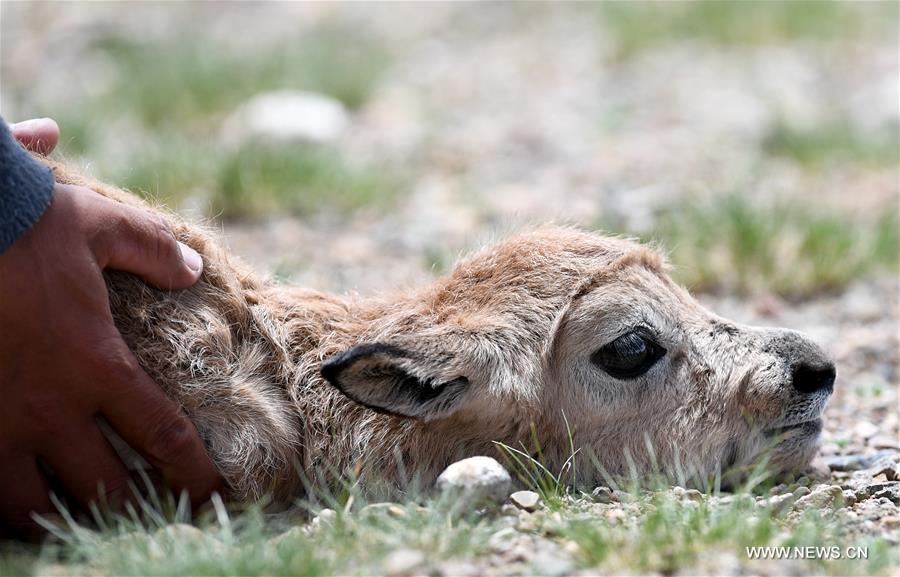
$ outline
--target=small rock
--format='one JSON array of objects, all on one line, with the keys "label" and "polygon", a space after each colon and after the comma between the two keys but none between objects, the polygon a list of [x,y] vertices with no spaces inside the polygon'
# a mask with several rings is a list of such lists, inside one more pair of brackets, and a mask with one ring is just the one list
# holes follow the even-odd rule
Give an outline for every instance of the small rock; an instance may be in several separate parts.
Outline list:
[{"label": "small rock", "polygon": [[893,437],[885,435],[876,435],[868,439],[867,444],[870,447],[877,449],[887,449],[900,450],[900,441],[897,437]]},{"label": "small rock", "polygon": [[609,520],[615,522],[623,520],[626,518],[626,514],[623,510],[619,509],[611,509],[605,513],[605,517]]},{"label": "small rock", "polygon": [[322,524],[327,523],[333,522],[337,515],[335,510],[327,508],[323,508],[310,522],[310,526],[313,528],[319,528]]},{"label": "small rock", "polygon": [[852,490],[847,489],[843,491],[843,496],[844,502],[846,506],[851,506],[855,504],[857,500],[856,493]]},{"label": "small rock", "polygon": [[224,141],[238,144],[256,138],[278,142],[293,141],[306,141],[320,143],[334,142],[346,129],[349,123],[349,117],[342,103],[336,99],[320,94],[296,90],[279,90],[259,94],[240,106],[225,122]]},{"label": "small rock", "polygon": [[438,478],[436,484],[445,499],[457,510],[469,510],[501,504],[506,500],[510,493],[512,481],[509,474],[501,464],[491,457],[479,456],[465,459],[450,465]]},{"label": "small rock", "polygon": [[864,439],[867,439],[879,433],[879,427],[871,422],[865,421],[858,421],[853,429],[855,435]]},{"label": "small rock", "polygon": [[889,529],[894,529],[900,527],[900,517],[896,516],[886,516],[881,519],[882,524]]},{"label": "small rock", "polygon": [[335,510],[328,508],[322,508],[318,513],[316,517],[320,519],[320,521],[329,521],[333,520],[337,517],[337,513]]},{"label": "small rock", "polygon": [[896,481],[900,480],[900,456],[892,456],[882,458],[875,462],[867,471],[874,479],[880,476],[884,476],[883,481]]},{"label": "small rock", "polygon": [[532,491],[518,491],[513,493],[509,497],[513,504],[519,508],[530,512],[535,510],[538,506],[541,500],[540,496],[536,493]]},{"label": "small rock", "polygon": [[896,505],[900,505],[900,483],[893,483],[887,484],[888,486],[873,494],[873,498],[881,498],[888,499]]},{"label": "small rock", "polygon": [[883,491],[900,491],[900,482],[887,482],[885,483],[874,483],[860,486],[856,489],[855,494],[858,501],[862,501],[875,496]]},{"label": "small rock", "polygon": [[383,567],[386,575],[391,576],[401,576],[410,575],[426,561],[426,557],[424,553],[418,550],[408,549],[397,549],[389,554],[384,561]]},{"label": "small rock", "polygon": [[884,450],[873,453],[867,454],[861,454],[833,457],[826,457],[822,459],[832,471],[855,471],[869,468],[880,459],[885,457],[898,455],[900,452],[893,450]]},{"label": "small rock", "polygon": [[835,485],[819,485],[807,495],[798,498],[794,505],[794,510],[821,509],[832,509],[838,506],[842,503],[843,495],[843,489]]},{"label": "small rock", "polygon": [[796,499],[795,495],[792,493],[786,493],[788,494],[774,495],[767,500],[767,503],[771,508],[774,513],[779,513],[783,511],[794,503]]},{"label": "small rock", "polygon": [[608,504],[616,501],[613,491],[609,488],[604,486],[597,486],[591,493],[590,498],[596,503]]},{"label": "small rock", "polygon": [[680,499],[685,500],[696,502],[701,502],[703,499],[703,494],[699,491],[695,489],[687,489],[680,487],[673,487],[673,494]]},{"label": "small rock", "polygon": [[797,499],[801,498],[810,494],[811,492],[809,488],[805,486],[800,486],[792,492],[793,496]]}]

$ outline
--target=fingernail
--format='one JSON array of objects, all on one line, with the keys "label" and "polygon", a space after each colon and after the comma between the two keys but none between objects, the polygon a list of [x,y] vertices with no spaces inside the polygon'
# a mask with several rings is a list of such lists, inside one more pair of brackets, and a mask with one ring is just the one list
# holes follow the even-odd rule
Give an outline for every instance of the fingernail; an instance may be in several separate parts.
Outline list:
[{"label": "fingernail", "polygon": [[203,262],[201,256],[194,250],[188,246],[180,242],[178,242],[184,263],[194,272],[201,272],[203,267]]},{"label": "fingernail", "polygon": [[32,119],[14,123],[10,125],[11,129],[19,132],[32,131],[39,126],[42,121],[41,119]]},{"label": "fingernail", "polygon": [[12,124],[11,127],[17,130],[32,130],[38,128],[42,125],[46,123],[50,119],[44,118],[39,118],[35,119],[30,119],[15,123]]}]

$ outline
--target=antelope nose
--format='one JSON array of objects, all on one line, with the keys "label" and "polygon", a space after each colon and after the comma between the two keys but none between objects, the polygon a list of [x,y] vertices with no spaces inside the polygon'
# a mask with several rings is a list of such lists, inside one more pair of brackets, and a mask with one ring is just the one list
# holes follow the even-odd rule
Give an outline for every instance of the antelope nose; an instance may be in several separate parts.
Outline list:
[{"label": "antelope nose", "polygon": [[830,394],[833,390],[836,374],[835,365],[831,363],[816,366],[804,363],[796,367],[792,373],[792,384],[795,390],[802,394],[812,394],[823,390]]}]

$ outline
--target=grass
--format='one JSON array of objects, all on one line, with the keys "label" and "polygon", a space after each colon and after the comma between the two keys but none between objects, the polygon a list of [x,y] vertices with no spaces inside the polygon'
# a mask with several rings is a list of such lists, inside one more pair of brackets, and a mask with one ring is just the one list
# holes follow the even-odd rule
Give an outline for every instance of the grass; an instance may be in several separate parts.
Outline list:
[{"label": "grass", "polygon": [[[125,515],[95,513],[93,523],[79,522],[68,516],[52,530],[56,538],[39,549],[12,544],[0,545],[0,575],[220,575],[224,576],[386,574],[392,553],[399,550],[421,552],[422,561],[416,573],[434,573],[443,561],[486,562],[492,555],[503,554],[491,537],[514,526],[517,533],[548,541],[569,554],[578,568],[605,573],[754,572],[773,568],[772,562],[748,559],[747,546],[868,546],[869,558],[863,561],[833,560],[795,560],[779,562],[778,571],[840,575],[878,575],[900,562],[900,557],[883,541],[856,536],[846,531],[840,514],[817,511],[789,513],[758,502],[749,486],[732,496],[715,493],[690,501],[665,488],[663,482],[650,489],[633,487],[631,502],[619,507],[561,494],[553,506],[522,517],[511,517],[497,509],[459,515],[436,497],[395,494],[398,503],[367,504],[356,487],[339,498],[322,498],[337,510],[309,525],[304,515],[265,515],[257,506],[241,511],[229,510],[219,501],[192,526],[187,508],[170,497],[163,502],[151,497]],[[537,557],[533,567],[515,570],[529,574],[540,570]]]},{"label": "grass", "polygon": [[376,38],[357,29],[347,30],[331,23],[298,34],[297,40],[251,51],[212,45],[210,40],[187,31],[173,32],[165,42],[146,44],[116,36],[98,40],[96,50],[107,57],[116,72],[113,83],[99,100],[114,111],[125,107],[148,127],[154,127],[211,121],[257,93],[275,89],[295,88],[317,92],[334,97],[353,110],[363,104],[375,88],[389,61],[388,51]]},{"label": "grass", "polygon": [[598,5],[598,15],[602,24],[615,38],[619,57],[626,58],[642,51],[679,41],[692,40],[726,46],[753,46],[800,40],[829,41],[844,41],[886,34],[896,34],[899,14],[897,4],[887,2],[865,3],[812,1],[748,2],[729,0],[702,0],[694,2],[605,2]]},{"label": "grass", "polygon": [[839,122],[825,123],[808,130],[797,129],[784,122],[778,122],[763,143],[763,151],[772,156],[791,159],[807,169],[819,169],[828,165],[844,165],[851,164],[859,166],[891,167],[900,164],[900,135],[895,127],[880,134],[872,135],[862,134],[852,128],[849,122]]},{"label": "grass", "polygon": [[201,202],[204,213],[226,218],[249,217],[278,213],[304,216],[323,211],[345,213],[367,207],[382,211],[393,205],[404,185],[402,177],[392,168],[353,163],[335,147],[299,143],[270,146],[251,142],[235,150],[213,145],[200,152],[183,137],[173,135],[163,145],[148,144],[134,162],[126,164],[127,169],[106,176],[112,181],[143,195],[176,207],[192,200]]},{"label": "grass", "polygon": [[714,574],[737,573],[736,567],[753,570],[754,563],[748,559],[747,547],[815,546],[868,547],[868,562],[844,560],[794,560],[776,570],[800,574],[864,575],[881,573],[892,562],[887,543],[874,539],[855,539],[843,534],[839,524],[828,520],[826,515],[818,511],[807,511],[797,519],[788,520],[785,514],[757,504],[753,498],[736,499],[724,506],[714,506],[708,498],[698,502],[675,499],[663,492],[644,496],[639,508],[642,514],[636,519],[627,519],[619,524],[598,523],[589,518],[574,519],[563,528],[562,535],[576,543],[580,565],[584,568],[604,567],[608,570],[669,575],[692,567]]},{"label": "grass", "polygon": [[[895,210],[870,218],[856,217],[793,202],[778,202],[768,205],[757,204],[745,196],[730,194],[703,201],[687,200],[659,215],[654,229],[645,235],[646,239],[656,241],[668,250],[676,277],[695,290],[729,292],[744,294],[766,292],[778,294],[789,298],[806,296],[816,292],[840,289],[864,275],[879,270],[900,274],[900,216]],[[620,230],[615,224],[605,223],[607,229]]]},{"label": "grass", "polygon": [[229,155],[220,166],[217,187],[219,194],[215,199],[219,206],[214,205],[214,212],[229,215],[272,212],[285,208],[295,214],[308,214],[325,207],[340,212],[347,212],[366,206],[387,206],[395,200],[400,184],[387,168],[380,171],[375,167],[352,166],[337,151],[319,147],[296,146],[292,148],[267,149],[256,147]]},{"label": "grass", "polygon": [[34,112],[39,116],[45,113],[58,119],[63,137],[59,148],[63,157],[85,156],[91,159],[95,175],[176,207],[192,202],[208,215],[230,217],[258,216],[277,212],[303,215],[323,211],[344,213],[366,207],[389,209],[403,183],[392,169],[353,162],[335,146],[296,143],[277,146],[245,141],[237,150],[222,144],[221,124],[241,103],[266,90],[301,89],[328,95],[342,102],[351,111],[363,105],[375,90],[392,57],[384,44],[372,34],[327,21],[286,41],[249,50],[217,45],[214,40],[183,29],[172,30],[162,42],[148,43],[115,35],[99,36],[90,49],[90,56],[107,64],[109,81],[53,110]]}]

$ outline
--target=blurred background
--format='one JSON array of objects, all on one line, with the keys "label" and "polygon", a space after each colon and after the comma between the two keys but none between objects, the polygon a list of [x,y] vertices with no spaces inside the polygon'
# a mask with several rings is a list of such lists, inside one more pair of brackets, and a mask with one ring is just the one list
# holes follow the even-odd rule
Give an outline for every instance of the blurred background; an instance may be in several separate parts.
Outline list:
[{"label": "blurred background", "polygon": [[2,3],[1,113],[9,121],[50,115],[63,130],[59,154],[99,178],[130,188],[222,230],[227,244],[259,270],[318,289],[372,292],[423,280],[447,270],[459,253],[523,225],[553,220],[657,241],[669,252],[675,275],[718,312],[745,322],[785,325],[810,332],[836,354],[841,381],[826,435],[826,454],[897,446],[900,111],[900,3],[639,3],[565,4],[46,3]]}]

